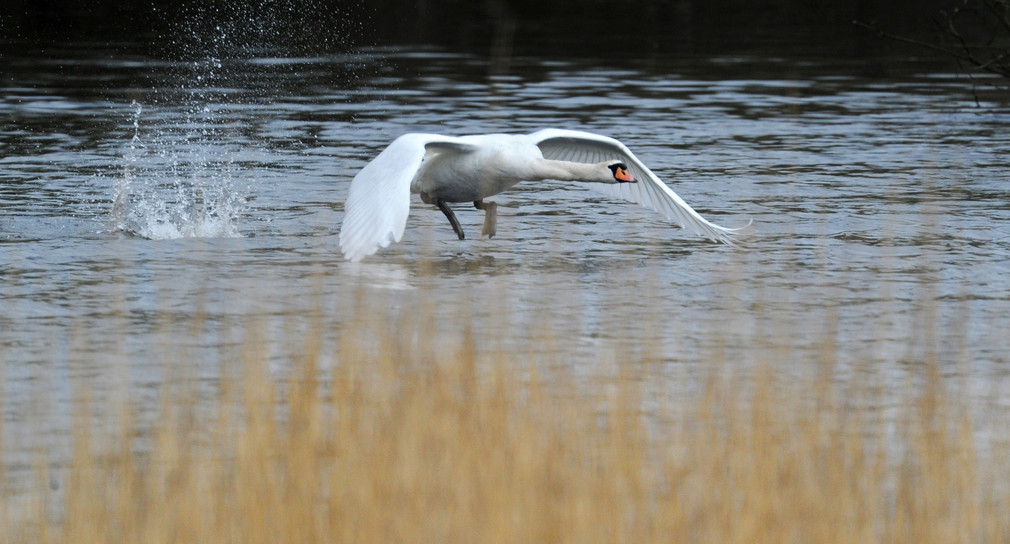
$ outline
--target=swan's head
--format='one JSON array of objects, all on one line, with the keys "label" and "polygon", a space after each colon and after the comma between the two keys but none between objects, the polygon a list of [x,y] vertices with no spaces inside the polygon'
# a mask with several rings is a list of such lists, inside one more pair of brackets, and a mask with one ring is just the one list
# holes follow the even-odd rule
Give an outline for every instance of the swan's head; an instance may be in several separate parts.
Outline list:
[{"label": "swan's head", "polygon": [[607,164],[607,166],[611,171],[616,182],[621,183],[633,183],[637,181],[629,172],[625,163],[618,161],[614,161]]}]

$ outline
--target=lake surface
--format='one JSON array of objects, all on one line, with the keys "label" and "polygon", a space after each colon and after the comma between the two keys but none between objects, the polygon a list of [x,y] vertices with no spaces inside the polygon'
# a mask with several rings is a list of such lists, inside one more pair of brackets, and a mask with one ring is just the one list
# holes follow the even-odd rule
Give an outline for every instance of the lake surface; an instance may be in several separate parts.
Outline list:
[{"label": "lake surface", "polygon": [[[673,394],[719,360],[741,372],[769,362],[783,372],[805,372],[831,352],[840,373],[903,391],[932,360],[960,393],[976,396],[981,410],[1009,409],[1010,379],[1010,94],[931,62],[894,59],[827,60],[801,57],[717,56],[635,61],[474,55],[426,47],[368,48],[354,53],[295,58],[272,55],[170,61],[84,43],[5,55],[0,106],[0,348],[5,452],[10,478],[28,469],[36,446],[66,451],[82,384],[98,398],[155,399],[164,380],[181,374],[213,380],[226,360],[240,350],[250,322],[258,323],[277,369],[290,362],[286,333],[320,324],[323,345],[334,346],[342,326],[352,320],[430,307],[439,333],[438,316],[470,315],[478,350],[506,352],[517,361],[569,365],[574,373],[615,372],[627,361],[649,366],[659,379],[655,392]],[[741,249],[706,242],[643,209],[557,182],[523,184],[493,199],[501,204],[496,238],[478,237],[484,213],[460,205],[457,214],[469,238],[459,242],[440,212],[415,197],[404,240],[355,265],[342,260],[337,243],[344,202],[351,177],[396,136],[412,130],[443,133],[530,132],[547,126],[586,130],[618,137],[703,216],[726,227],[754,224]],[[374,293],[383,308],[360,304],[361,292]],[[548,357],[553,349],[568,354],[562,361]]]}]

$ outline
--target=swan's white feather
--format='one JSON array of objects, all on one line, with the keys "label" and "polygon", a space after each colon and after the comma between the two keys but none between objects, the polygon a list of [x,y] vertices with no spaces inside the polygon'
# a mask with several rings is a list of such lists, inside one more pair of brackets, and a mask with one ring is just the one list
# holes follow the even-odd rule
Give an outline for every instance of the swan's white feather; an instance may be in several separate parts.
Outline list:
[{"label": "swan's white feather", "polygon": [[636,203],[659,213],[698,235],[717,241],[734,244],[733,236],[741,230],[722,227],[708,221],[695,211],[638,159],[624,144],[615,139],[593,133],[560,129],[545,129],[531,134],[546,159],[586,162],[597,162],[612,159],[621,159],[639,183],[585,183],[589,188],[617,198]]},{"label": "swan's white feather", "polygon": [[406,134],[395,140],[353,178],[345,205],[344,216],[339,238],[341,249],[345,257],[352,261],[358,261],[393,242],[399,242],[403,234],[410,207],[410,185],[425,156],[425,144],[440,137],[427,134]]}]

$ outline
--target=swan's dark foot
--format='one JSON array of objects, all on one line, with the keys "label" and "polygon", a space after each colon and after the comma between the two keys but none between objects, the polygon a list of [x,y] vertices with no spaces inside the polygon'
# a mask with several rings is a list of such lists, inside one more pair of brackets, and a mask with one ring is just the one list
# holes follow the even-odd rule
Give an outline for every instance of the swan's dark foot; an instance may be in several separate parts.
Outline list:
[{"label": "swan's dark foot", "polygon": [[482,199],[478,201],[474,201],[475,208],[485,210],[485,220],[482,231],[482,235],[486,235],[490,238],[496,234],[497,204],[493,202],[484,203]]},{"label": "swan's dark foot", "polygon": [[450,207],[442,199],[438,199],[433,202],[446,216],[455,232],[460,240],[465,240],[465,235],[456,217]]}]

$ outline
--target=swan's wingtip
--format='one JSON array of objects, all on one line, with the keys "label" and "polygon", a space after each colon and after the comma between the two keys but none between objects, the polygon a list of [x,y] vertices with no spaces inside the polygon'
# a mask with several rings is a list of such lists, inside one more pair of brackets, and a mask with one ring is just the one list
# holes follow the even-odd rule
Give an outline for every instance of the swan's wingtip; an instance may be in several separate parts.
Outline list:
[{"label": "swan's wingtip", "polygon": [[747,224],[741,227],[730,228],[724,227],[719,227],[719,236],[714,240],[734,247],[742,247],[743,240],[740,238],[745,238],[756,233],[756,229],[753,226],[752,218]]},{"label": "swan's wingtip", "polygon": [[360,244],[350,243],[349,241],[341,240],[340,246],[340,250],[344,259],[350,262],[358,262],[369,255],[373,254],[377,251],[377,247],[369,250]]},{"label": "swan's wingtip", "polygon": [[732,231],[737,235],[749,236],[757,233],[757,229],[753,225],[753,219],[749,219],[747,224],[741,227],[733,228]]},{"label": "swan's wingtip", "polygon": [[376,253],[378,248],[374,248],[370,251],[360,248],[354,248],[346,249],[342,247],[341,249],[344,259],[350,262],[360,262],[366,257]]}]

